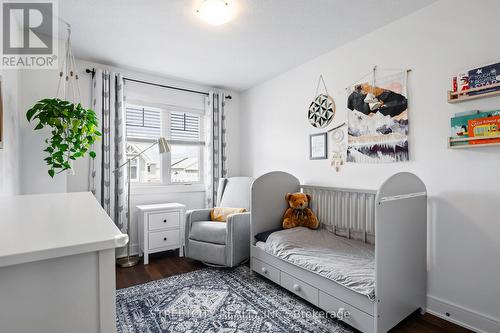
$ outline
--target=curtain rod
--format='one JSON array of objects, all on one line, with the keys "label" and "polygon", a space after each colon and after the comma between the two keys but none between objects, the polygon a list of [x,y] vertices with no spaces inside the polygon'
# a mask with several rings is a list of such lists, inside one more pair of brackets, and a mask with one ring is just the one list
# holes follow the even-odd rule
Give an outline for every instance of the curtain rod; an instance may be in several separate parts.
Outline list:
[{"label": "curtain rod", "polygon": [[[129,81],[138,83],[142,84],[155,86],[163,88],[170,89],[187,92],[208,96],[209,94],[210,93],[206,92],[182,88],[154,83],[125,77],[123,78],[125,81]],[[94,68],[90,69],[86,69],[85,72],[92,75],[92,77],[94,77],[96,72]],[[225,99],[231,99],[231,95],[227,95]]]}]

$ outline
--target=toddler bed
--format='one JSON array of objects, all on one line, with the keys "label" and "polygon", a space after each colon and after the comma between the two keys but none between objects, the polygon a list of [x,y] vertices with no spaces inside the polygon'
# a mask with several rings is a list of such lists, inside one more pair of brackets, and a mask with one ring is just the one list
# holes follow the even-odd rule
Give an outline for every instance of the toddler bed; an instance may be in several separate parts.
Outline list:
[{"label": "toddler bed", "polygon": [[257,242],[256,246],[261,247],[265,252],[278,257],[304,269],[336,282],[349,289],[364,295],[373,300],[375,293],[374,245],[368,244],[338,236],[326,230],[313,230],[301,227],[274,232],[270,235],[266,242]]},{"label": "toddler bed", "polygon": [[[252,185],[251,208],[251,269],[326,311],[335,314],[339,319],[364,332],[386,332],[417,309],[425,310],[426,290],[426,225],[427,203],[425,186],[418,177],[410,173],[399,173],[389,178],[377,191],[300,185],[296,177],[283,172],[271,172],[256,179]],[[287,204],[284,198],[285,193],[300,191],[312,194],[311,207],[321,223],[319,231],[301,227],[273,232],[260,242],[254,237],[280,227]]]}]

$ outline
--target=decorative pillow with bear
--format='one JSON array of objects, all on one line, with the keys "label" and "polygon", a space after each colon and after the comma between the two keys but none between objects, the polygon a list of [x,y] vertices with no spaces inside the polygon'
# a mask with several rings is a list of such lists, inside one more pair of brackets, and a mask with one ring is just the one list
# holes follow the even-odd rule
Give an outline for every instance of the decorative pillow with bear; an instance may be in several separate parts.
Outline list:
[{"label": "decorative pillow with bear", "polygon": [[307,227],[313,229],[317,229],[319,226],[319,222],[316,216],[313,211],[309,207],[309,203],[311,200],[311,195],[302,193],[286,193],[285,199],[288,203],[289,207],[286,211],[283,218],[283,228],[286,229],[292,228],[300,226]]},{"label": "decorative pillow with bear", "polygon": [[238,208],[220,207],[216,207],[211,209],[210,214],[211,221],[224,222],[226,222],[229,215],[247,212],[245,208]]}]

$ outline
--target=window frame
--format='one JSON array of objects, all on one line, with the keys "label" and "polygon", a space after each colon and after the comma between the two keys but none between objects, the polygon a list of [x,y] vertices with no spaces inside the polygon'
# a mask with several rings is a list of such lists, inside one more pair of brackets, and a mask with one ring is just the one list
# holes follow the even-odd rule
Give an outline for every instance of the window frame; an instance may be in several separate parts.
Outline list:
[{"label": "window frame", "polygon": [[[190,187],[197,190],[201,186],[205,187],[205,156],[206,144],[203,140],[205,136],[205,109],[200,109],[183,107],[172,105],[144,102],[131,100],[125,104],[125,111],[128,107],[141,108],[147,108],[158,109],[161,113],[161,121],[163,125],[160,126],[160,135],[166,138],[170,146],[198,146],[199,150],[199,163],[198,168],[199,176],[199,180],[194,182],[172,182],[171,167],[171,153],[160,155],[160,176],[161,182],[152,183],[137,181],[131,182],[132,188],[147,188],[158,187],[175,188],[177,185],[183,188]],[[199,117],[199,132],[200,136],[198,141],[171,140],[170,136],[171,112],[181,112],[195,114]],[[129,137],[135,141],[150,142],[152,143],[156,140]],[[126,143],[130,138],[126,136]]]}]

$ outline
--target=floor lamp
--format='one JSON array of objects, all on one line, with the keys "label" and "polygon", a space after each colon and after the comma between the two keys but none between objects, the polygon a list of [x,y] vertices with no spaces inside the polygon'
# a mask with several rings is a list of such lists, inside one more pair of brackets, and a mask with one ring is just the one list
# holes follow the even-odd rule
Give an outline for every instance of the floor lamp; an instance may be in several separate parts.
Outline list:
[{"label": "floor lamp", "polygon": [[128,167],[127,180],[127,210],[128,214],[127,223],[127,233],[129,237],[129,241],[127,244],[127,256],[116,260],[116,264],[121,267],[131,267],[137,265],[140,259],[138,255],[131,256],[130,253],[130,224],[131,219],[130,200],[130,189],[131,161],[138,157],[153,147],[158,145],[160,155],[170,152],[170,148],[168,142],[164,137],[160,137],[157,141],[145,149],[130,158],[128,158],[126,162],[117,167],[113,172],[114,173],[121,169],[122,167],[126,166]]}]

